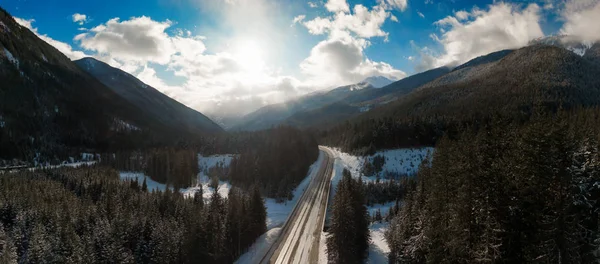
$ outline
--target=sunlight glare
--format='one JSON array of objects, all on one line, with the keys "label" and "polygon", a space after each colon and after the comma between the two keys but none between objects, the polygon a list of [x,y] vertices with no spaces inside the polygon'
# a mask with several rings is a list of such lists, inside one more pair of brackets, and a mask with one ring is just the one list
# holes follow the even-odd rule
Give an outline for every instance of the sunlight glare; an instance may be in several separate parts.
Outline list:
[{"label": "sunlight glare", "polygon": [[234,56],[237,62],[242,68],[245,72],[258,72],[262,70],[264,66],[264,53],[262,48],[257,41],[253,40],[243,40],[237,42],[234,51]]}]

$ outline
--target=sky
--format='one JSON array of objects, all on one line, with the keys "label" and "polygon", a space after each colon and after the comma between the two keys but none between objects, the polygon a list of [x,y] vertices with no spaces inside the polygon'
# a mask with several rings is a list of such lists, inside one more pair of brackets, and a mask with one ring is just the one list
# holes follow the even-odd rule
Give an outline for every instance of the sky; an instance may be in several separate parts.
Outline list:
[{"label": "sky", "polygon": [[525,46],[532,40],[551,35],[565,34],[587,42],[600,40],[600,0],[523,0],[505,1],[483,0],[320,0],[307,1],[289,0],[10,0],[0,0],[0,6],[13,15],[21,25],[25,26],[73,60],[85,57],[94,57],[129,73],[175,99],[212,117],[241,116],[268,104],[278,103],[302,95],[359,82],[370,76],[384,76],[394,81],[436,67],[458,65],[478,56],[504,49],[513,49]]}]

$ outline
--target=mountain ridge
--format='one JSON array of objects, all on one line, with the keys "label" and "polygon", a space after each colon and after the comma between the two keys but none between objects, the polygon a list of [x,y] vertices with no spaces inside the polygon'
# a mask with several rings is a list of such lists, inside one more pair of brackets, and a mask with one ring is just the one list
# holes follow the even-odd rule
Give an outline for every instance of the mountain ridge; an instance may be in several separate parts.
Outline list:
[{"label": "mountain ridge", "polygon": [[222,128],[201,113],[188,107],[177,101],[165,95],[151,86],[144,83],[132,75],[93,58],[88,57],[73,62],[118,94],[147,113],[151,114],[156,120],[163,123],[168,126],[177,127],[194,132],[223,132]]}]

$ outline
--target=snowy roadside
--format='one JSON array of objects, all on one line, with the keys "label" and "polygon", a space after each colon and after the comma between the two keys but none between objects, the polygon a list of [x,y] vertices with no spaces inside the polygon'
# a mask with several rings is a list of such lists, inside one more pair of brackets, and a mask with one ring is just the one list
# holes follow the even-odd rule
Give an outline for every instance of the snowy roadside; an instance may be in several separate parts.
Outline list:
[{"label": "snowy roadside", "polygon": [[[356,156],[343,152],[338,149],[330,148],[335,158],[332,176],[332,186],[330,200],[334,196],[337,186],[342,177],[343,170],[348,168],[353,178],[358,178],[362,176],[364,182],[376,181],[379,175],[379,180],[383,182],[390,180],[383,177],[387,174],[406,175],[412,175],[416,174],[421,163],[428,155],[433,153],[434,148],[426,147],[428,148],[416,148],[396,149],[380,151],[371,156]],[[384,235],[390,223],[385,222],[379,223],[377,222],[370,225],[371,240],[369,244],[369,255],[365,262],[370,264],[381,263],[387,263],[390,250]],[[374,157],[378,155],[384,157],[385,163],[382,167],[382,171],[375,175],[362,175],[362,169],[366,161],[373,162]],[[379,209],[382,215],[387,214],[390,208],[395,205],[395,201],[382,204],[377,204],[368,207],[368,212],[372,217]],[[319,257],[319,263],[327,263],[326,242],[327,233],[322,231]]]},{"label": "snowy roadside", "polygon": [[[265,198],[265,205],[267,208],[267,233],[260,237],[246,253],[241,256],[235,263],[243,264],[244,263],[258,263],[260,259],[269,248],[279,234],[280,228],[285,222],[299,199],[312,179],[316,176],[319,170],[319,167],[325,157],[321,151],[318,158],[310,167],[307,176],[296,188],[293,192],[293,199],[285,202],[286,203],[277,203],[275,199],[269,198]],[[263,238],[264,235],[267,238]]]}]

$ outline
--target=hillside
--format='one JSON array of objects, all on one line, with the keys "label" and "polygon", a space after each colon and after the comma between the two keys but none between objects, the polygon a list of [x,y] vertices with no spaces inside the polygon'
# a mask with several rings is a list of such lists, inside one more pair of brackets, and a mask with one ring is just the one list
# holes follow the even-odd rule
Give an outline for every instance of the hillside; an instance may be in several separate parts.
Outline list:
[{"label": "hillside", "polygon": [[74,62],[82,69],[97,79],[117,94],[129,102],[137,107],[154,120],[161,123],[165,126],[175,128],[192,133],[203,133],[207,132],[211,133],[222,132],[221,128],[207,117],[167,96],[150,86],[142,82],[133,76],[121,70],[112,67],[105,63],[92,58],[85,58]]},{"label": "hillside", "polygon": [[[21,26],[5,11],[0,8],[0,78],[3,83],[0,87],[0,158],[18,158],[30,160],[36,156],[51,159],[90,149],[103,150],[110,148],[124,148],[161,141],[173,141],[185,136],[193,136],[179,132],[180,128],[172,127],[156,121],[154,117],[122,97],[82,70],[59,51],[39,38],[27,28]],[[158,137],[161,135],[169,135],[169,137]]]},{"label": "hillside", "polygon": [[337,102],[342,101],[346,98],[360,91],[374,89],[374,87],[367,83],[360,83],[336,88],[326,92],[317,92],[306,95],[299,98],[282,103],[265,106],[247,115],[242,118],[243,122],[235,126],[230,130],[243,130],[252,131],[271,128],[271,127],[285,123],[287,118],[289,118],[297,113],[314,111],[318,109]]},{"label": "hillside", "polygon": [[[266,106],[244,117],[245,122],[233,130],[255,130],[268,128],[275,125],[285,124],[303,128],[330,126],[350,118],[360,113],[390,102],[410,92],[414,89],[450,71],[447,67],[442,67],[411,76],[382,87],[375,86],[388,83],[380,77],[368,78],[361,83],[339,87],[324,93],[315,93],[281,104]],[[377,85],[370,84],[371,81]]]},{"label": "hillside", "polygon": [[[499,117],[518,122],[526,120],[535,112],[556,112],[559,108],[566,109],[598,105],[600,101],[600,67],[591,61],[563,48],[545,45],[533,45],[515,51],[497,61],[460,69],[444,76],[419,88],[410,94],[386,106],[364,114],[354,119],[348,124],[338,126],[330,131],[324,136],[326,142],[351,149],[367,148],[371,143],[376,148],[393,147],[397,145],[432,144],[440,135],[464,125],[475,126],[482,126],[492,117]],[[352,128],[355,133],[345,133]]]}]

